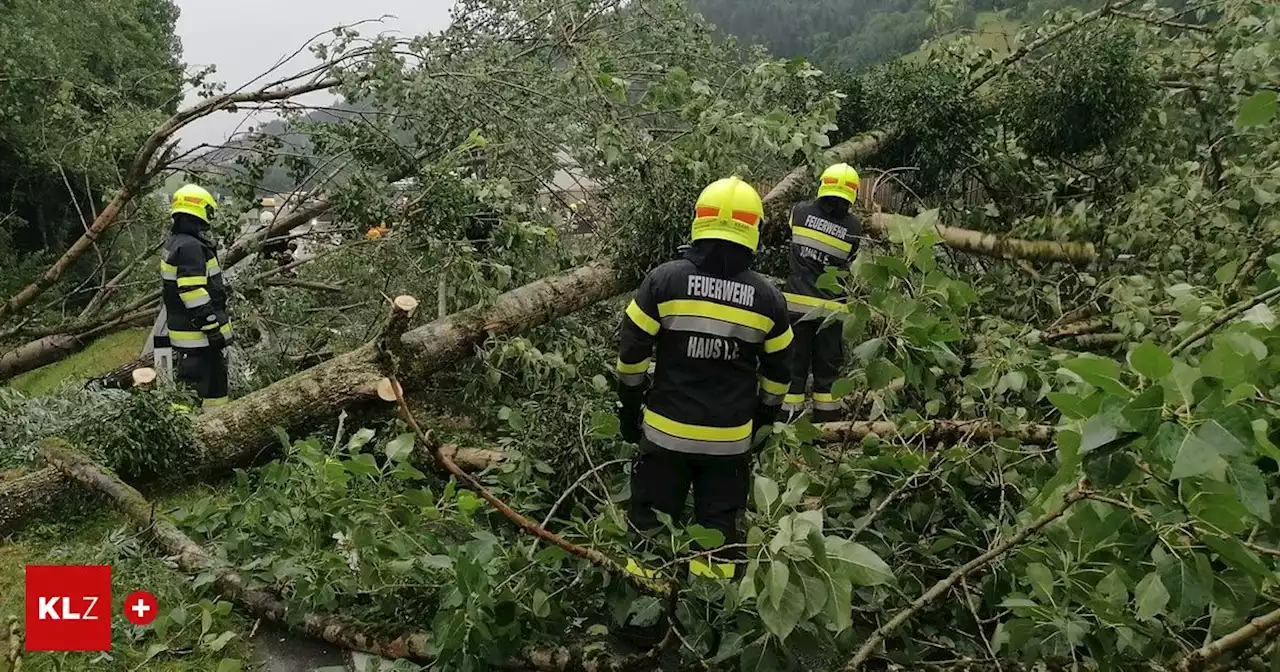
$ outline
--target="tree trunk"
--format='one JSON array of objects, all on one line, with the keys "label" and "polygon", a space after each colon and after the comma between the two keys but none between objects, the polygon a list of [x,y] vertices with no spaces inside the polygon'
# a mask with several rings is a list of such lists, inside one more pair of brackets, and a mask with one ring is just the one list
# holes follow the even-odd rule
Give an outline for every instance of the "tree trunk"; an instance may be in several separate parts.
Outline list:
[{"label": "tree trunk", "polygon": [[[275,427],[291,430],[328,421],[346,406],[379,400],[378,386],[386,377],[378,362],[381,352],[376,341],[250,394],[223,407],[207,410],[195,423],[196,452],[192,461],[195,472],[207,475],[250,464],[271,455],[278,443]],[[627,289],[608,265],[591,264],[517,288],[496,298],[492,304],[478,306],[406,332],[391,355],[400,359],[400,378],[407,384],[416,382],[473,354],[475,348],[492,335],[522,332],[619,294]],[[11,509],[22,513],[11,521],[0,517],[0,534],[15,530],[23,518],[60,499],[65,486],[51,469],[42,469],[0,486],[0,512]],[[474,470],[485,468],[500,452],[463,449],[453,459],[461,466]],[[16,497],[33,498],[32,503],[16,502]]]},{"label": "tree trunk", "polygon": [[[1032,261],[1057,261],[1083,265],[1093,262],[1097,256],[1093,243],[1062,242],[1001,237],[994,234],[946,226],[939,224],[936,228],[944,244],[953,249],[977,254],[1005,259],[1020,259]],[[871,216],[867,223],[869,229],[887,234],[893,215],[877,213]]]},{"label": "tree trunk", "polygon": [[[888,131],[876,130],[844,142],[832,148],[829,152],[832,158],[832,163],[841,162],[858,162],[876,154],[889,136]],[[775,184],[764,197],[765,203],[784,205],[796,199],[814,180],[811,166],[803,165],[795,168]]]},{"label": "tree trunk", "polygon": [[820,433],[819,442],[844,442],[862,439],[873,433],[882,438],[900,438],[906,440],[919,436],[931,442],[949,443],[972,439],[988,441],[1007,437],[1016,439],[1026,444],[1051,445],[1057,430],[1051,425],[1023,424],[1011,430],[994,423],[985,421],[934,420],[918,433],[906,432],[897,423],[886,421],[854,421],[827,423],[815,425]]},{"label": "tree trunk", "polygon": [[[192,576],[211,570],[216,577],[215,584],[222,597],[241,606],[254,616],[276,622],[283,622],[290,609],[274,594],[265,590],[248,588],[239,574],[215,559],[208,551],[188,537],[163,515],[156,516],[154,506],[132,487],[59,440],[46,440],[42,448],[43,455],[67,480],[104,495],[140,530],[148,534],[171,556],[175,557],[179,569]],[[325,614],[303,613],[297,628],[307,635],[341,647],[390,658],[403,658],[426,661],[431,657],[427,652],[428,634],[419,632],[390,637],[373,634],[372,628],[346,619]]]},{"label": "tree trunk", "polygon": [[55,469],[45,468],[6,480],[0,480],[0,536],[21,527],[27,520],[46,511],[54,503],[68,501],[77,490],[76,485]]}]

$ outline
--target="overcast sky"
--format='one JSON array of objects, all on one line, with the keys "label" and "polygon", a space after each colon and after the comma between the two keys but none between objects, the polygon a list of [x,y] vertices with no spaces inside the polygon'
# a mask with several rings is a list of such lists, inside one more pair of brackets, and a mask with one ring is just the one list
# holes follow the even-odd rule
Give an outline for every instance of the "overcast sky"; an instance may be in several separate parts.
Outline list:
[{"label": "overcast sky", "polygon": [[[182,12],[176,27],[183,45],[183,60],[191,67],[214,65],[218,68],[214,78],[233,89],[256,77],[318,33],[338,25],[391,15],[381,23],[364,25],[358,29],[367,34],[386,32],[414,35],[437,31],[447,26],[453,0],[174,0]],[[218,114],[188,126],[182,136],[186,143],[220,142],[244,123],[244,115]],[[304,53],[277,72],[288,75],[315,62],[309,53]],[[261,123],[267,119],[253,119],[254,123]]]}]

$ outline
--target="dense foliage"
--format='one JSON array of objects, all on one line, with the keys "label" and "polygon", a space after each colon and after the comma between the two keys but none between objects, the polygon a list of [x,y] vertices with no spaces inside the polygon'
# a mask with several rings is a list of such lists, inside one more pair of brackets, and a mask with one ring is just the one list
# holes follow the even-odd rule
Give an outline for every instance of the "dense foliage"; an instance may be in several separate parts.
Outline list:
[{"label": "dense foliage", "polygon": [[[499,498],[570,542],[649,565],[680,587],[674,599],[641,591],[617,572],[520,532],[475,492],[431,468],[424,438],[378,409],[360,408],[282,440],[283,455],[175,511],[179,525],[256,585],[273,589],[303,610],[352,615],[382,631],[426,630],[437,670],[531,664],[555,646],[599,657],[637,650],[637,631],[672,629],[665,664],[747,670],[1054,664],[1100,670],[1207,668],[1206,657],[1240,668],[1276,658],[1277,468],[1280,464],[1280,321],[1269,306],[1280,293],[1276,114],[1280,5],[1230,0],[1186,17],[1150,5],[1134,16],[1064,10],[1020,37],[1038,47],[1004,63],[963,37],[915,62],[887,64],[852,77],[831,77],[809,64],[736,49],[676,2],[462,1],[453,27],[436,37],[369,40],[342,31],[318,51],[338,54],[367,43],[361,57],[340,67],[341,93],[377,112],[333,123],[291,117],[290,131],[306,135],[308,151],[283,158],[266,145],[260,167],[286,163],[297,174],[323,174],[340,223],[335,246],[296,272],[310,287],[237,282],[237,317],[245,324],[238,389],[259,388],[306,364],[376,337],[387,296],[415,294],[429,314],[449,312],[590,259],[606,259],[630,282],[684,241],[692,195],[710,179],[733,171],[765,186],[799,159],[819,164],[824,149],[859,132],[885,130],[887,142],[860,167],[865,191],[900,190],[908,215],[890,216],[847,269],[830,269],[820,283],[848,294],[852,309],[838,317],[851,355],[837,389],[849,393],[850,418],[884,422],[843,434],[802,421],[777,426],[755,464],[745,560],[731,582],[686,576],[694,542],[716,544],[717,533],[675,519],[655,538],[637,542],[623,513],[632,447],[619,439],[610,380],[619,299],[517,335],[490,338],[473,357],[414,392],[412,409],[438,442],[502,450],[507,459],[480,477]],[[183,444],[187,425],[166,394],[73,392],[46,401],[0,396],[6,467],[21,463],[42,434],[71,436],[131,479],[175,468],[163,449]],[[1100,254],[1087,268],[1002,258],[994,241],[948,245],[939,223],[1024,239],[1092,241]],[[599,189],[576,211],[545,187],[568,155]],[[1215,644],[1257,618],[1260,630],[1230,651]],[[194,581],[201,592],[215,585],[209,572]],[[585,218],[590,235],[569,234]]]}]

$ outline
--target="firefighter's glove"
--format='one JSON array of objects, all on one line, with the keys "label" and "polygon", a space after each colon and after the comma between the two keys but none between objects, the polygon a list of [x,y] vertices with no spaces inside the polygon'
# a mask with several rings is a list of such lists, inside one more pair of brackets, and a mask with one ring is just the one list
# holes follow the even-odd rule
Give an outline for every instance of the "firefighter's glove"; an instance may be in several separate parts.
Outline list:
[{"label": "firefighter's glove", "polygon": [[225,336],[222,334],[220,330],[213,330],[207,334],[208,341],[211,347],[221,350],[226,348],[227,344]]},{"label": "firefighter's glove", "polygon": [[753,424],[753,451],[759,451],[767,441],[767,437],[772,434],[772,427],[779,415],[781,407],[779,406],[761,404],[757,406]]},{"label": "firefighter's glove", "polygon": [[631,406],[625,403],[620,405],[618,410],[619,432],[624,441],[636,444],[640,443],[642,436],[640,424],[640,406]]}]

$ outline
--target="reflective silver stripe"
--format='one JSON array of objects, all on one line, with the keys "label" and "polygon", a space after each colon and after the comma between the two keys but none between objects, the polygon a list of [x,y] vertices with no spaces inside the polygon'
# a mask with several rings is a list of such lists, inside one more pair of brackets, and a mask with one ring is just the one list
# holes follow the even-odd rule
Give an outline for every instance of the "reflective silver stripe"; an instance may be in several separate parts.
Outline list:
[{"label": "reflective silver stripe", "polygon": [[628,387],[635,387],[641,385],[645,382],[646,373],[637,373],[627,374],[619,373],[618,378],[621,384]]},{"label": "reflective silver stripe", "polygon": [[820,251],[830,255],[835,258],[842,261],[848,258],[848,253],[835,247],[808,237],[793,235],[792,243]]},{"label": "reflective silver stripe", "polygon": [[783,394],[774,394],[762,391],[760,392],[760,403],[771,406],[778,405],[782,403],[784,396]]},{"label": "reflective silver stripe", "polygon": [[813,406],[815,410],[840,410],[843,405],[841,401],[814,401]]},{"label": "reflective silver stripe", "polygon": [[711,318],[698,316],[675,315],[662,318],[661,323],[662,328],[675,331],[693,332],[733,338],[754,344],[763,343],[767,337],[767,333],[755,328]]},{"label": "reflective silver stripe", "polygon": [[828,315],[839,314],[834,311],[827,308],[811,306],[788,301],[787,305],[789,313],[803,316],[804,321],[817,320],[825,319]]},{"label": "reflective silver stripe", "polygon": [[208,338],[205,335],[198,338],[193,338],[173,336],[171,332],[170,338],[171,346],[178,348],[187,348],[206,347],[210,345]]},{"label": "reflective silver stripe", "polygon": [[782,405],[782,410],[790,412],[799,412],[804,410],[804,402],[784,402]]},{"label": "reflective silver stripe", "polygon": [[222,269],[217,266],[212,267],[214,268],[206,268],[206,276],[211,278],[218,275],[222,273]]},{"label": "reflective silver stripe", "polygon": [[162,269],[161,274],[162,280],[171,280],[176,281],[178,277],[176,271],[168,271]]},{"label": "reflective silver stripe", "polygon": [[732,455],[745,453],[749,451],[751,446],[751,437],[733,441],[724,442],[686,439],[672,436],[655,428],[646,422],[642,427],[646,439],[656,445],[669,450],[686,453],[713,455]]}]

